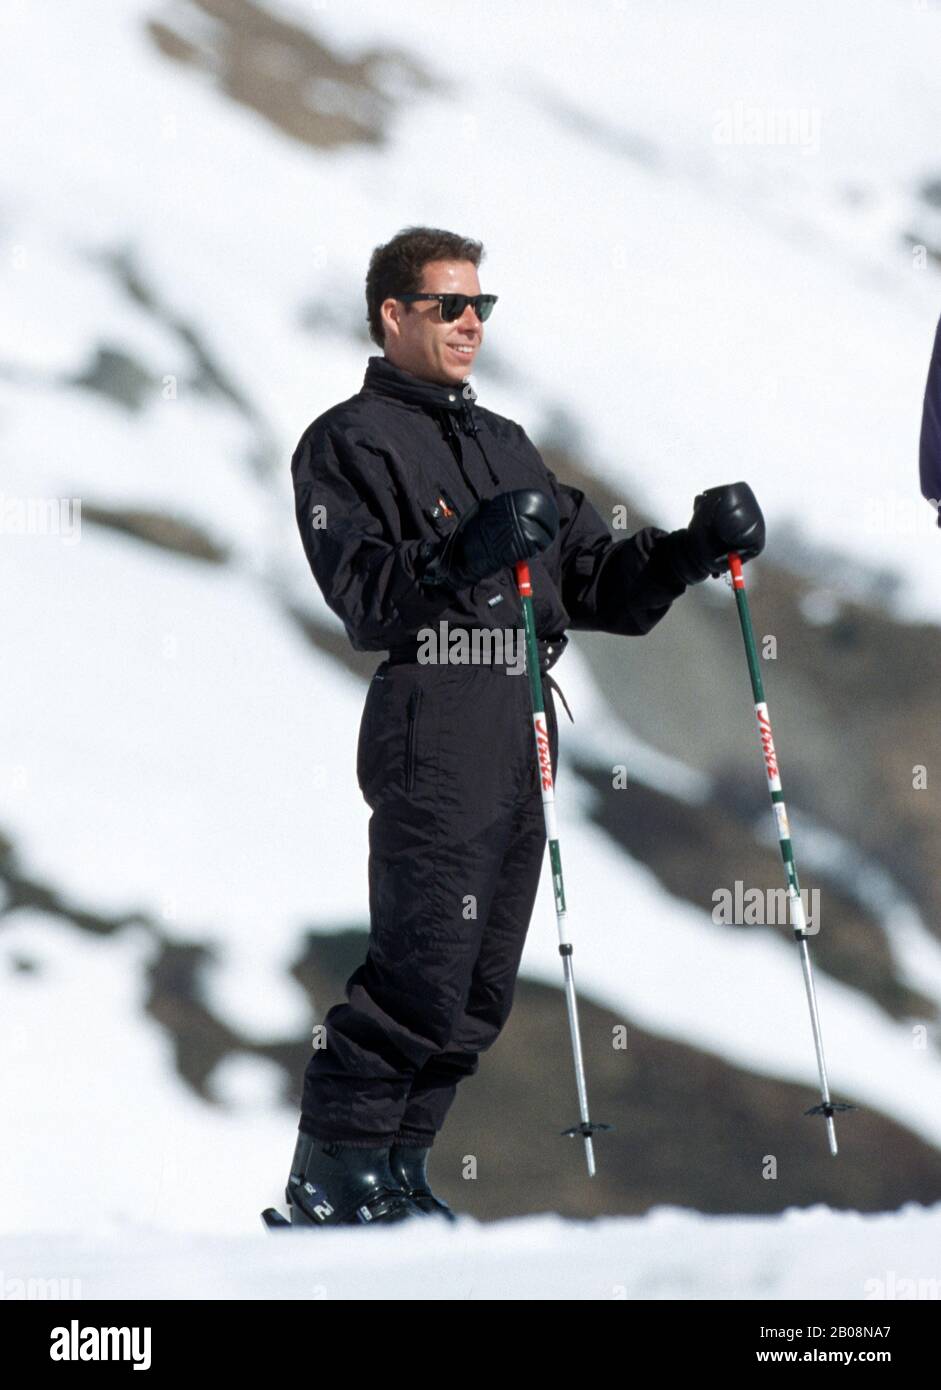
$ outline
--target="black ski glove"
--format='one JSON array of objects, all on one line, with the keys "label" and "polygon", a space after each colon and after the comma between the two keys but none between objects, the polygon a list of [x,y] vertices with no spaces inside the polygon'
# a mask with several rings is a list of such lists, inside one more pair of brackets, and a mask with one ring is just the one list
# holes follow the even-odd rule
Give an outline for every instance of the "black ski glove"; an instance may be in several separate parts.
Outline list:
[{"label": "black ski glove", "polygon": [[686,585],[702,582],[710,574],[715,578],[729,569],[728,554],[735,551],[743,562],[755,557],[764,549],[766,537],[764,517],[750,486],[742,481],[706,489],[695,498],[693,516],[688,526],[669,535],[672,564]]},{"label": "black ski glove", "polygon": [[559,514],[553,499],[547,494],[532,488],[504,492],[475,504],[461,519],[449,536],[441,543],[428,542],[428,560],[418,577],[421,586],[431,589],[442,587],[457,591],[475,584],[505,567],[530,558],[550,545],[559,529]]}]

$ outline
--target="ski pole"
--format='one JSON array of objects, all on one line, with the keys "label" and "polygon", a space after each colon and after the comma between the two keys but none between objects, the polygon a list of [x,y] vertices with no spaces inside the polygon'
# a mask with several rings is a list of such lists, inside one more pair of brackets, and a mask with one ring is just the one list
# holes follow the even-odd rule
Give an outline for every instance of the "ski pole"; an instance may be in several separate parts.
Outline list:
[{"label": "ski pole", "polygon": [[812,1025],[821,1093],[821,1104],[808,1109],[805,1114],[821,1114],[825,1116],[830,1153],[835,1157],[838,1151],[833,1113],[856,1108],[851,1105],[831,1101],[810,955],[807,943],[806,919],[801,898],[786,808],[768,708],[765,697],[750,614],[741,560],[733,551],[729,556],[732,585],[738,609],[755,704],[756,719],[786,878],[790,922],[799,946],[803,975]]},{"label": "ski pole", "polygon": [[566,930],[566,906],[555,807],[550,740],[546,720],[532,598],[532,583],[527,561],[520,561],[514,567],[523,613],[526,643],[526,663],[530,686],[533,724],[542,803],[548,841],[560,954],[563,964],[567,1010],[573,1052],[581,1123],[561,1132],[567,1136],[581,1135],[584,1139],[589,1176],[594,1176],[596,1169],[591,1135],[597,1130],[612,1129],[611,1125],[590,1121],[572,962],[573,947]]}]

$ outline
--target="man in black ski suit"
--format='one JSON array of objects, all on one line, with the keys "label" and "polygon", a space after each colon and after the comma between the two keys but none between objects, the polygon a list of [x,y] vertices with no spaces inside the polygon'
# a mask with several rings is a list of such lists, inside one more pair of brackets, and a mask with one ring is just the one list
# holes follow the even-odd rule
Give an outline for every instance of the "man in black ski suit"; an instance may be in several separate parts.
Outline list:
[{"label": "man in black ski suit", "polygon": [[[749,559],[764,545],[764,521],[747,483],[732,484],[700,494],[690,527],[669,533],[653,526],[617,540],[582,491],[557,481],[520,425],[478,405],[468,379],[495,296],[481,295],[478,273],[482,244],[435,228],[407,228],[373,253],[366,283],[369,331],[384,355],[370,356],[361,390],[316,418],[298,442],[292,463],[298,527],[314,577],[357,651],[389,652],[370,681],[361,722],[357,757],[358,784],[369,807],[369,887],[371,926],[367,957],[346,983],[347,1000],[325,1015],[325,1046],[314,1051],[306,1070],[298,1140],[286,1192],[294,1223],[345,1224],[451,1211],[428,1187],[425,1159],[463,1077],[471,1075],[506,1023],[547,842],[534,751],[529,684],[518,665],[417,660],[422,629],[473,632],[524,628],[513,564],[528,558],[543,672],[559,659],[569,627],[635,637],[651,631],[686,587],[726,568],[729,549]],[[558,765],[558,733],[551,676],[545,678],[553,771]]]}]

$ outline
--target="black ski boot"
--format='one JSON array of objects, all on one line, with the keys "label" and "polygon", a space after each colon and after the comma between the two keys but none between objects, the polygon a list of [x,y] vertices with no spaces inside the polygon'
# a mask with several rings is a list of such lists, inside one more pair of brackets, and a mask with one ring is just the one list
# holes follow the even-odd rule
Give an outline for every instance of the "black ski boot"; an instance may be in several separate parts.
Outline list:
[{"label": "black ski boot", "polygon": [[344,1146],[340,1143],[319,1140],[299,1131],[289,1179],[285,1192],[292,1223],[296,1225],[328,1226],[393,1222],[424,1215],[422,1209],[408,1197],[391,1171],[388,1148],[368,1148]]},{"label": "black ski boot", "polygon": [[411,1200],[426,1214],[442,1216],[453,1223],[457,1218],[447,1203],[433,1194],[430,1188],[426,1172],[426,1161],[431,1148],[393,1144],[390,1150],[389,1161],[394,1176]]}]

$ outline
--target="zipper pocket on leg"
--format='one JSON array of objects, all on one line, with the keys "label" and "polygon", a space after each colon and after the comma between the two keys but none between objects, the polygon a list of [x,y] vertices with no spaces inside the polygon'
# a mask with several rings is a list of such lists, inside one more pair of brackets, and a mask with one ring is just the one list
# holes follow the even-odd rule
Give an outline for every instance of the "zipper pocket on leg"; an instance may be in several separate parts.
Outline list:
[{"label": "zipper pocket on leg", "polygon": [[415,769],[417,749],[417,726],[421,701],[423,693],[421,687],[417,687],[410,694],[407,707],[408,717],[405,754],[405,789],[410,792],[414,785]]}]

